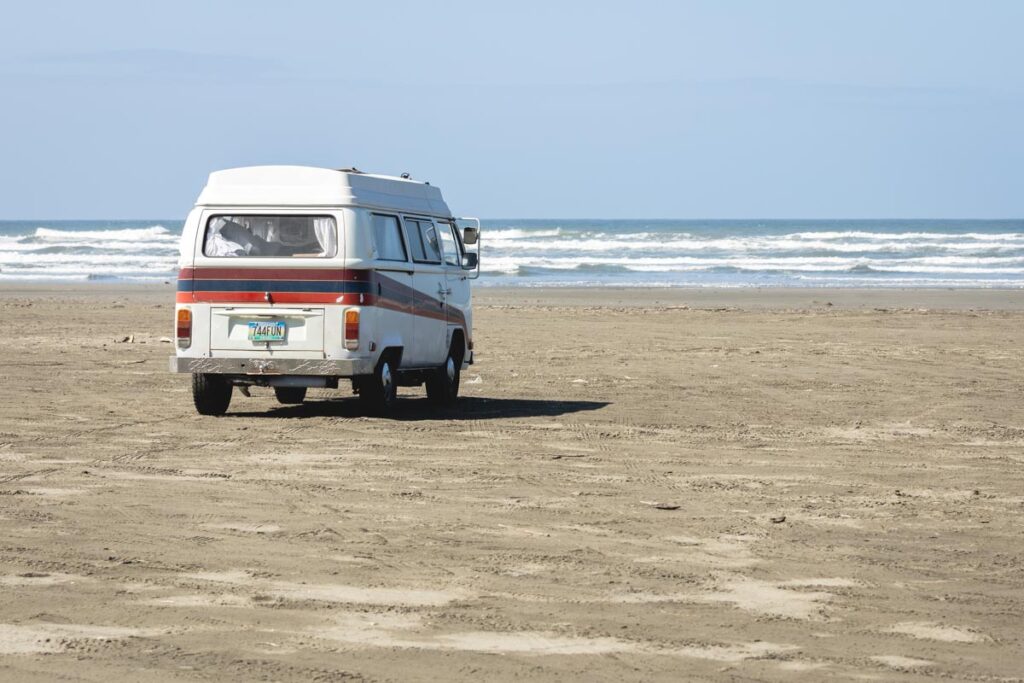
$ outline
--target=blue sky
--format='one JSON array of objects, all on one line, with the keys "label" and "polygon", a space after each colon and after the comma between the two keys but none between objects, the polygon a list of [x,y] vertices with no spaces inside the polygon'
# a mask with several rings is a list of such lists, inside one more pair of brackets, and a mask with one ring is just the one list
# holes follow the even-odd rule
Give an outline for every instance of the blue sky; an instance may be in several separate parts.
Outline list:
[{"label": "blue sky", "polygon": [[248,164],[291,163],[402,173],[439,184],[455,212],[493,217],[781,218],[820,217],[1023,217],[1022,166],[1024,156],[1024,1],[889,1],[521,2],[198,2],[148,3],[91,1],[5,4],[0,65],[0,218],[80,218],[173,217],[185,215],[210,170]]}]

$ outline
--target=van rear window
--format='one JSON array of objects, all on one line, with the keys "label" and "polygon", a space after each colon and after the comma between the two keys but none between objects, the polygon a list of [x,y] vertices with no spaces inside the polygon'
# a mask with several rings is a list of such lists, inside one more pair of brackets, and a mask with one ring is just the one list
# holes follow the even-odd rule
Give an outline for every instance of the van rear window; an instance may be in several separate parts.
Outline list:
[{"label": "van rear window", "polygon": [[328,258],[337,255],[337,228],[335,219],[329,216],[259,215],[215,215],[207,222],[203,250],[204,255],[210,257],[289,257]]}]

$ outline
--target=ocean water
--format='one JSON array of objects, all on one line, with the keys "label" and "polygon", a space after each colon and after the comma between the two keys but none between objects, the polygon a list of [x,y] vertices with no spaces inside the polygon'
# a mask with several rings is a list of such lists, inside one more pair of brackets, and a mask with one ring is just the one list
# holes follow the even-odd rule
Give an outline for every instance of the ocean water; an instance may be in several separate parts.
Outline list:
[{"label": "ocean water", "polygon": [[[524,286],[729,286],[906,287],[1024,287],[1024,220],[495,220],[483,221],[481,285]],[[15,281],[156,281],[175,278],[181,220],[84,221],[0,221],[0,283]]]}]

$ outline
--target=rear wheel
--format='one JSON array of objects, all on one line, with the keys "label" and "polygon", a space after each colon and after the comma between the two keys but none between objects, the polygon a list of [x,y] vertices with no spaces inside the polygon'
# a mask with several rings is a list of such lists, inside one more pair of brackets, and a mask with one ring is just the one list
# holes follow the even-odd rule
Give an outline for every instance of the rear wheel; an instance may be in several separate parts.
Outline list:
[{"label": "rear wheel", "polygon": [[274,388],[275,395],[279,403],[284,404],[300,404],[304,401],[307,391],[307,387],[295,387],[279,386]]},{"label": "rear wheel", "polygon": [[397,384],[395,374],[396,368],[392,356],[384,353],[380,358],[373,374],[363,378],[359,382],[359,394],[362,402],[368,412],[378,415],[386,415],[391,413],[397,401]]},{"label": "rear wheel", "polygon": [[198,413],[204,415],[223,415],[227,410],[231,400],[233,387],[223,376],[214,374],[192,373],[192,390],[195,407]]},{"label": "rear wheel", "polygon": [[454,341],[449,352],[444,365],[433,372],[426,380],[426,390],[428,399],[438,405],[453,405],[458,397],[461,368],[461,357]]}]

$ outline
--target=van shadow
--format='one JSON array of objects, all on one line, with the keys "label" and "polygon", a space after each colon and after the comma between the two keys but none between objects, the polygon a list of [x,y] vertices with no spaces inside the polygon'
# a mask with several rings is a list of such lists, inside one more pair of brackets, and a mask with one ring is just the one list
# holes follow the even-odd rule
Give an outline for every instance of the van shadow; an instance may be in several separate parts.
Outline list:
[{"label": "van shadow", "polygon": [[[418,399],[400,399],[391,415],[385,418],[398,421],[437,420],[475,420],[548,416],[558,416],[572,413],[597,410],[611,404],[603,401],[523,399],[463,397],[452,407],[437,407],[424,398]],[[363,417],[367,415],[360,401],[354,397],[339,399],[315,400],[298,405],[276,407],[263,411],[229,411],[224,417],[291,418],[334,417]]]}]

